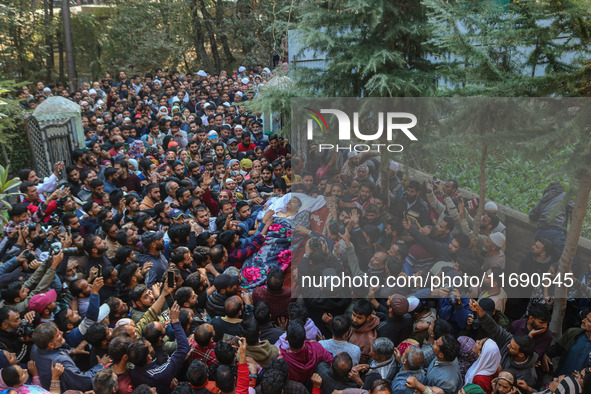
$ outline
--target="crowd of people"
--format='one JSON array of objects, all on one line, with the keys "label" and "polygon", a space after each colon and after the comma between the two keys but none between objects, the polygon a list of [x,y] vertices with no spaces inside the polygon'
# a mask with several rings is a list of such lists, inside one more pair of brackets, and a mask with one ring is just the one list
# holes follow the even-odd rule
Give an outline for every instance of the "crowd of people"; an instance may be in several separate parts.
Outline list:
[{"label": "crowd of people", "polygon": [[[29,109],[56,94],[80,104],[86,145],[71,152],[70,163],[55,162],[53,173],[41,180],[33,169],[20,169],[20,198],[11,205],[0,243],[0,393],[235,393],[510,394],[591,392],[591,313],[585,300],[591,297],[588,271],[576,278],[563,335],[554,343],[549,326],[553,306],[552,287],[530,287],[531,297],[509,298],[500,278],[505,271],[556,275],[558,258],[564,245],[569,210],[563,186],[552,182],[530,214],[538,229],[530,251],[517,268],[506,265],[506,239],[512,231],[501,222],[497,204],[462,197],[455,180],[420,182],[402,171],[399,163],[390,160],[384,172],[379,152],[318,153],[313,142],[302,152],[294,151],[288,139],[270,132],[257,113],[248,113],[245,105],[272,76],[270,69],[241,67],[231,73],[210,74],[202,70],[190,75],[158,70],[143,77],[119,72],[117,83],[109,76],[72,92],[62,86],[37,83],[35,94],[26,89],[19,91],[22,108]],[[304,289],[303,276],[342,274],[387,277],[486,275],[481,287],[425,288],[379,286],[370,288]],[[484,208],[479,227],[473,226],[479,204]]]}]

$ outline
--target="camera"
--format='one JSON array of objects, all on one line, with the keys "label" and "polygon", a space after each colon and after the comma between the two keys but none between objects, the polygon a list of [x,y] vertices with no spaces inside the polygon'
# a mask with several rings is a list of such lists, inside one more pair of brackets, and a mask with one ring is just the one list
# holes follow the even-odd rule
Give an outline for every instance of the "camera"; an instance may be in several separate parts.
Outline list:
[{"label": "camera", "polygon": [[32,337],[34,330],[34,329],[33,325],[24,320],[22,320],[21,324],[18,326],[17,331],[17,335],[21,338],[23,338]]},{"label": "camera", "polygon": [[23,252],[23,257],[28,261],[26,262],[31,263],[36,257],[36,255],[28,249]]},{"label": "camera", "polygon": [[25,223],[21,224],[21,228],[26,228],[30,230],[35,230],[37,226],[37,224],[35,223],[30,223],[24,224]]},{"label": "camera", "polygon": [[451,305],[457,305],[461,304],[461,300],[457,300],[459,299],[453,295],[453,292],[454,288],[450,287],[446,287],[446,288],[448,291],[448,297]]},{"label": "camera", "polygon": [[42,227],[43,228],[45,232],[49,232],[53,227],[60,226],[61,224],[61,222],[58,216],[57,215],[53,215],[47,223],[43,224]]},{"label": "camera", "polygon": [[62,248],[62,244],[59,242],[54,242],[49,247],[51,256],[59,254],[61,250],[65,255],[74,254],[78,252],[78,249],[75,247],[66,248]]}]

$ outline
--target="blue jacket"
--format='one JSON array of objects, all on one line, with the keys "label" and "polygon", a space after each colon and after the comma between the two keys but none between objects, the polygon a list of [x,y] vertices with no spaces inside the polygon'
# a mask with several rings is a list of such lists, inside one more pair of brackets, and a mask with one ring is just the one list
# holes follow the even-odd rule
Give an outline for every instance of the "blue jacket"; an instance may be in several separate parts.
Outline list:
[{"label": "blue jacket", "polygon": [[31,353],[31,359],[36,361],[37,366],[39,373],[42,387],[49,390],[51,382],[51,368],[52,362],[57,363],[61,363],[64,367],[64,371],[60,378],[61,390],[63,392],[70,390],[87,391],[92,390],[92,385],[95,374],[104,367],[99,364],[86,372],[82,372],[71,358],[68,352],[64,349],[51,350],[47,349],[40,349],[34,344]]},{"label": "blue jacket", "polygon": [[140,254],[137,256],[137,260],[142,267],[146,262],[152,262],[153,266],[149,270],[145,279],[145,284],[150,287],[157,282],[161,282],[160,281],[162,277],[169,267],[168,263],[164,255],[161,252],[158,256],[154,256],[149,254]]},{"label": "blue jacket", "polygon": [[100,308],[100,299],[99,295],[91,293],[89,299],[89,303],[86,317],[83,320],[80,325],[69,332],[62,335],[70,347],[75,348],[81,343],[84,338],[83,336],[86,331],[90,325],[94,324],[98,319]]},{"label": "blue jacket", "polygon": [[177,322],[172,324],[177,344],[177,348],[165,364],[159,365],[154,361],[142,367],[135,367],[129,371],[130,376],[135,387],[144,383],[156,388],[158,394],[166,394],[170,393],[170,384],[172,380],[183,368],[184,360],[190,349],[187,338],[180,323]]},{"label": "blue jacket", "polygon": [[439,303],[438,314],[439,318],[444,319],[449,321],[457,332],[467,327],[467,319],[469,314],[473,314],[469,307],[470,298],[466,298],[462,293],[461,304],[451,304],[448,297],[443,297],[439,299]]},{"label": "blue jacket", "polygon": [[423,383],[425,379],[425,374],[422,368],[413,371],[411,370],[407,371],[401,370],[392,381],[392,394],[414,394],[415,389],[411,389],[406,386],[406,381],[408,377],[415,377],[421,383]]}]

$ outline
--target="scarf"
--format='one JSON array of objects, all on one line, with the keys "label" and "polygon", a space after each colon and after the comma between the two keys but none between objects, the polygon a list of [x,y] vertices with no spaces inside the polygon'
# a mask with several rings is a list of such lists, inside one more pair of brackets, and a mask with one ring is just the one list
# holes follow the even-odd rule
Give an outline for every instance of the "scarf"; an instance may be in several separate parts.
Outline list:
[{"label": "scarf", "polygon": [[473,363],[477,360],[478,356],[472,349],[473,349],[476,343],[472,338],[465,336],[461,336],[457,339],[460,343],[460,353],[458,358],[461,375],[465,376],[468,370]]},{"label": "scarf", "polygon": [[497,370],[501,360],[500,351],[496,343],[491,339],[489,339],[483,344],[481,353],[476,362],[467,370],[465,377],[465,383],[472,383],[475,376],[477,375],[490,376],[494,375]]}]

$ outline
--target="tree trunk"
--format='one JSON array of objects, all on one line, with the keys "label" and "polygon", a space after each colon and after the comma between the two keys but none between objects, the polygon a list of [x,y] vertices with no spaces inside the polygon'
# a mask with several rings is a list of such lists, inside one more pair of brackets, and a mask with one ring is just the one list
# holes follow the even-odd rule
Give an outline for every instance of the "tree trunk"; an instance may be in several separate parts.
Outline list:
[{"label": "tree trunk", "polygon": [[[575,203],[571,223],[567,233],[565,245],[559,261],[558,275],[563,275],[572,272],[572,263],[577,250],[579,239],[581,235],[583,223],[586,215],[591,188],[591,171],[587,171],[585,175],[582,177],[580,186],[575,196]],[[568,290],[565,286],[560,286],[555,288],[554,301],[554,306],[549,329],[553,334],[555,338],[559,338],[562,334],[562,328],[566,305]]]},{"label": "tree trunk", "polygon": [[474,219],[473,228],[473,232],[476,237],[480,230],[481,217],[484,211],[484,207],[486,194],[486,166],[487,150],[488,148],[485,142],[482,147],[481,153],[480,166],[480,180],[479,203],[476,215]]},{"label": "tree trunk", "polygon": [[194,32],[194,39],[195,51],[197,55],[197,59],[202,63],[206,70],[211,72],[213,69],[213,65],[209,57],[205,48],[205,36],[201,22],[199,14],[197,0],[192,0],[191,6],[193,26]]},{"label": "tree trunk", "polygon": [[44,3],[45,11],[46,45],[47,49],[46,72],[46,80],[48,83],[52,81],[52,77],[55,66],[54,54],[53,45],[53,20],[54,16],[53,7],[53,1],[45,0]]},{"label": "tree trunk", "polygon": [[[379,186],[382,197],[385,198],[384,205],[389,208],[390,204],[390,193],[389,189],[390,177],[390,154],[383,154],[381,157],[379,169],[380,173],[380,179]],[[387,137],[384,133],[380,138],[380,143],[388,145]]]},{"label": "tree trunk", "polygon": [[225,30],[223,21],[224,11],[224,0],[216,0],[216,25],[218,29],[218,36],[222,45],[223,50],[226,58],[227,64],[233,64],[235,61],[235,59],[230,48],[227,36],[224,32]]},{"label": "tree trunk", "polygon": [[[15,24],[11,26],[10,31],[11,34],[17,61],[16,66],[22,80],[26,80],[27,78],[25,67],[24,53],[24,49],[21,43],[21,31],[16,22]],[[15,17],[17,21],[21,18],[17,14]]]},{"label": "tree trunk", "polygon": [[204,0],[199,0],[202,15],[204,19],[204,23],[210,39],[210,43],[213,60],[214,62],[215,72],[218,73],[221,71],[221,60],[219,54],[216,38],[212,23],[212,17],[207,10]]},{"label": "tree trunk", "polygon": [[76,72],[74,55],[72,37],[71,32],[70,15],[69,0],[63,0],[62,3],[63,25],[64,29],[64,39],[66,56],[68,76],[68,80],[70,85],[70,90],[73,91],[77,89],[77,76]]},{"label": "tree trunk", "polygon": [[59,81],[63,84],[65,85],[65,81],[64,60],[64,53],[62,29],[58,29],[57,34],[58,55],[59,69]]}]

